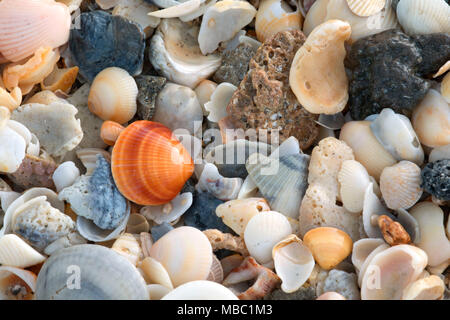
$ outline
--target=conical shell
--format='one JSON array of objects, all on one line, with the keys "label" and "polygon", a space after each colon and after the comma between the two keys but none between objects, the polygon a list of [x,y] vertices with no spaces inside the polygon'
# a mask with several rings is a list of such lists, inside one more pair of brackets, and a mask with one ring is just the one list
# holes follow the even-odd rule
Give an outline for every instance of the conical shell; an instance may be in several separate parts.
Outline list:
[{"label": "conical shell", "polygon": [[379,12],[385,7],[386,1],[387,0],[347,0],[347,3],[351,11],[355,14],[362,17],[365,17],[373,15]]},{"label": "conical shell", "polygon": [[340,193],[343,205],[348,211],[356,213],[363,211],[364,195],[368,185],[371,183],[366,169],[358,162],[354,160],[347,160],[342,163],[342,165],[338,175],[338,179],[340,186]]},{"label": "conical shell", "polygon": [[377,238],[364,238],[366,239],[361,239],[355,242],[353,245],[351,260],[357,272],[359,272],[364,262],[370,254],[374,250],[381,245],[385,243],[383,239]]},{"label": "conical shell", "polygon": [[59,250],[52,255],[44,264],[37,278],[36,299],[43,300],[148,300],[149,296],[144,279],[137,270],[127,259],[108,248],[98,245],[82,244]]},{"label": "conical shell", "polygon": [[191,227],[183,226],[172,230],[159,239],[150,249],[150,256],[161,263],[168,272],[172,282],[175,287],[187,282],[197,280],[204,280],[208,278],[212,263],[212,247],[207,237],[198,229]]},{"label": "conical shell", "polygon": [[282,279],[281,289],[288,294],[296,291],[308,280],[315,265],[314,259],[309,249],[302,242],[296,235],[291,235],[280,242],[273,247],[272,254],[276,273]]},{"label": "conical shell", "polygon": [[294,12],[284,0],[263,0],[260,4],[255,19],[255,28],[258,41],[264,42],[280,31],[293,30],[301,30],[303,19],[302,15],[298,10]]},{"label": "conical shell", "polygon": [[124,196],[135,203],[143,205],[157,205],[166,203],[173,199],[180,191],[193,172],[194,164],[187,150],[172,135],[171,131],[159,123],[143,120],[134,122],[121,133],[114,147],[112,154],[112,173],[117,187]]},{"label": "conical shell", "polygon": [[249,221],[244,232],[244,238],[245,244],[251,256],[257,260],[261,265],[272,261],[272,249],[277,243],[292,233],[292,228],[287,218],[280,213],[273,211],[264,211],[252,217]]},{"label": "conical shell", "polygon": [[443,32],[448,33],[450,32],[450,5],[444,0],[401,0],[397,6],[397,14],[398,20],[406,32],[411,35],[418,34],[427,34]]},{"label": "conical shell", "polygon": [[137,109],[137,102],[138,88],[134,79],[126,70],[115,67],[111,67],[100,72],[95,78],[90,89],[88,100],[88,104],[90,111],[104,120],[109,120],[117,122],[121,124],[125,123],[132,119],[136,113]]},{"label": "conical shell", "polygon": [[203,280],[193,281],[184,284],[180,286],[173,290],[160,300],[239,300],[235,294],[231,290],[227,288],[222,285],[215,282]]},{"label": "conical shell", "polygon": [[272,210],[277,211],[293,219],[297,219],[299,215],[299,208],[307,187],[307,180],[309,160],[309,155],[303,154],[296,154],[284,156],[278,158],[266,157],[260,154],[254,153],[247,159],[246,167],[249,174],[263,196],[269,203]]},{"label": "conical shell", "polygon": [[100,131],[100,136],[105,143],[111,146],[113,146],[115,143],[121,132],[125,129],[123,126],[116,122],[107,120],[102,125]]},{"label": "conical shell", "polygon": [[35,250],[20,238],[13,234],[8,234],[0,237],[0,263],[3,265],[11,266],[20,268],[24,268],[32,266],[40,263],[45,261],[45,257]]},{"label": "conical shell", "polygon": [[348,234],[338,229],[330,227],[320,227],[311,230],[306,233],[303,239],[304,243],[311,251],[315,260],[323,269],[328,270],[332,269],[345,259],[352,251],[353,242]]},{"label": "conical shell", "polygon": [[393,166],[384,168],[380,177],[380,189],[387,206],[392,209],[407,209],[413,206],[420,198],[423,192],[424,191],[420,188],[421,180],[421,169],[415,164],[409,161],[402,161]]},{"label": "conical shell", "polygon": [[158,261],[150,257],[146,257],[142,262],[140,267],[144,273],[145,277],[148,279],[150,283],[154,284],[158,284],[162,285],[171,290],[173,287],[170,277],[168,273],[162,264]]},{"label": "conical shell", "polygon": [[61,46],[68,41],[71,22],[71,18],[69,10],[65,5],[51,1],[17,0],[5,0],[0,3],[0,51],[4,57],[11,61],[16,62],[21,60],[35,53],[39,47],[47,46],[54,48]]},{"label": "conical shell", "polygon": [[34,296],[34,292],[36,288],[36,283],[37,277],[32,271],[25,270],[18,268],[6,266],[0,266],[0,300],[32,300]]}]

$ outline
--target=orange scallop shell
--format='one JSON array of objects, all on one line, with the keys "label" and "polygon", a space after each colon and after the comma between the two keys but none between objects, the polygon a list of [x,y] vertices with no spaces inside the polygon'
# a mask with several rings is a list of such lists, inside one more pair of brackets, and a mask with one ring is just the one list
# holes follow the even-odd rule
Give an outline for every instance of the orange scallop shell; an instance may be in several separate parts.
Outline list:
[{"label": "orange scallop shell", "polygon": [[122,131],[114,146],[112,153],[112,174],[119,191],[129,200],[141,205],[158,205],[167,203],[177,195],[194,171],[194,163],[188,152],[176,138],[168,128],[157,122],[142,120],[134,122]]}]

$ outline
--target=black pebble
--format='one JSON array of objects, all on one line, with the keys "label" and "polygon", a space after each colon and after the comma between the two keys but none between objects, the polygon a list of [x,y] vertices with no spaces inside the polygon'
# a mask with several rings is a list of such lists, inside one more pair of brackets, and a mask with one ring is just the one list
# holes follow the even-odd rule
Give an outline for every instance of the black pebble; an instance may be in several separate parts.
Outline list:
[{"label": "black pebble", "polygon": [[443,159],[437,161],[428,163],[421,171],[422,181],[421,187],[427,192],[434,196],[438,199],[446,201],[450,201],[450,159]]}]

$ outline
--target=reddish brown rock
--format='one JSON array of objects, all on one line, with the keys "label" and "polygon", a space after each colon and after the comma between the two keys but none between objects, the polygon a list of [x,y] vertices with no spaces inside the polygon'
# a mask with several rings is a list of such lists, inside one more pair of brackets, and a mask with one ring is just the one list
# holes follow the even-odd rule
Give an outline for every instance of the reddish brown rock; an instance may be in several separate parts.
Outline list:
[{"label": "reddish brown rock", "polygon": [[227,107],[227,111],[235,128],[250,129],[269,129],[269,139],[270,137],[270,129],[279,129],[280,143],[292,135],[298,139],[302,149],[308,148],[314,141],[318,134],[318,126],[314,121],[318,117],[306,111],[299,103],[289,86],[289,73],[292,61],[296,52],[303,44],[306,39],[302,32],[295,30],[281,31],[269,39],[259,48],[250,62],[249,70],[232,98],[230,103]]},{"label": "reddish brown rock", "polygon": [[20,166],[17,171],[11,174],[8,174],[8,176],[12,182],[21,187],[27,189],[34,187],[44,187],[49,188],[54,190],[55,188],[52,176],[58,165],[53,161],[29,155],[26,155]]}]

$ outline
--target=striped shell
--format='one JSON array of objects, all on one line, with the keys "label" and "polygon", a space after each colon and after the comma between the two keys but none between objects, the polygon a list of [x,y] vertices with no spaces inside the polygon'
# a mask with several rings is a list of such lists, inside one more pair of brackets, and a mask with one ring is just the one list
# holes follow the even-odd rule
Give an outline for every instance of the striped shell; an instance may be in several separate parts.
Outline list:
[{"label": "striped shell", "polygon": [[347,0],[347,3],[351,11],[355,14],[362,17],[365,17],[373,15],[379,12],[385,7],[386,1],[387,0]]},{"label": "striped shell", "polygon": [[45,257],[35,250],[19,237],[13,234],[8,234],[0,237],[0,264],[5,265],[22,268],[29,267],[40,263],[45,261]]},{"label": "striped shell", "polygon": [[144,274],[144,276],[148,281],[149,283],[154,284],[158,284],[163,286],[171,290],[173,289],[173,285],[169,275],[165,268],[160,262],[156,260],[151,257],[146,257],[142,262],[140,267]]},{"label": "striped shell", "polygon": [[344,206],[348,211],[356,213],[363,211],[364,195],[368,185],[371,183],[370,178],[365,168],[358,162],[354,160],[347,160],[342,163],[341,169],[338,174],[338,179],[340,186],[340,195]]},{"label": "striped shell", "polygon": [[160,123],[142,120],[134,122],[121,133],[114,147],[112,154],[112,173],[117,187],[124,196],[135,203],[143,205],[157,205],[166,203],[175,198],[194,171],[194,164],[189,154],[179,141],[174,138],[170,130]]}]

